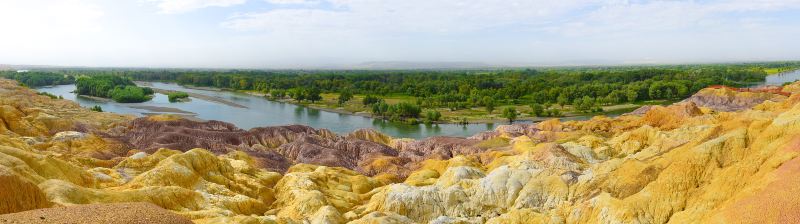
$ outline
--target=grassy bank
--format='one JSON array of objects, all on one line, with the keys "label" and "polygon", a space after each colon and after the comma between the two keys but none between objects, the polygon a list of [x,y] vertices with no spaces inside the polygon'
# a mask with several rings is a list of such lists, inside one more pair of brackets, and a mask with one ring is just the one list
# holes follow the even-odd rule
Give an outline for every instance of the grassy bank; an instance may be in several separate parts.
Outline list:
[{"label": "grassy bank", "polygon": [[[442,118],[439,123],[456,123],[463,122],[465,118],[468,123],[503,123],[509,121],[501,115],[502,109],[509,107],[514,107],[519,114],[516,121],[539,121],[554,118],[565,118],[604,115],[616,115],[632,111],[644,105],[661,105],[670,104],[676,101],[663,100],[641,101],[639,102],[600,106],[604,110],[600,112],[580,112],[570,105],[561,106],[555,105],[545,108],[547,110],[557,109],[562,112],[562,116],[557,117],[533,116],[531,107],[529,105],[515,104],[498,104],[490,114],[485,107],[475,107],[456,110],[452,110],[445,108],[425,109],[425,111],[432,110],[440,111]],[[321,101],[311,102],[306,101],[300,102],[287,98],[275,100],[278,101],[300,105],[332,112],[374,117],[371,112],[371,107],[362,103],[366,95],[356,95],[350,100],[340,105],[338,101],[339,94],[333,93],[323,93]],[[402,102],[411,103],[417,102],[415,97],[398,95],[388,95],[380,97],[388,104],[397,104]],[[267,97],[269,95],[248,90],[248,94]]]}]

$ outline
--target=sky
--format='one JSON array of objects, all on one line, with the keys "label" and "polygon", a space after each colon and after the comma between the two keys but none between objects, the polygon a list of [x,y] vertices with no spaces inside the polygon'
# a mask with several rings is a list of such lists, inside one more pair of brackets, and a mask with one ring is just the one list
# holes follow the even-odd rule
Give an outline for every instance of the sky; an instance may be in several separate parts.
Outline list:
[{"label": "sky", "polygon": [[108,67],[231,68],[347,68],[383,62],[461,63],[498,66],[589,65],[600,64],[652,64],[800,60],[800,0],[660,1],[614,0],[325,0],[0,0],[0,64]]}]

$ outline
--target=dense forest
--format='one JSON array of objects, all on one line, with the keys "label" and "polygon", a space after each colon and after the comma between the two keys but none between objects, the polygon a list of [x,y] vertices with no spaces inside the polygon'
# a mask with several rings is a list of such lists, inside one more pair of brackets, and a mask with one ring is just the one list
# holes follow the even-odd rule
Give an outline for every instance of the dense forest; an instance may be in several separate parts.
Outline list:
[{"label": "dense forest", "polygon": [[76,82],[76,94],[93,96],[105,98],[110,98],[117,102],[124,103],[129,103],[144,102],[150,100],[154,93],[152,89],[145,87],[144,88],[136,86],[130,79],[121,76],[102,75],[98,76],[87,76],[79,77]]},{"label": "dense forest", "polygon": [[0,77],[15,80],[22,84],[26,86],[33,87],[47,86],[52,85],[56,85],[71,84],[75,82],[75,77],[71,75],[65,75],[60,73],[37,71],[24,72],[8,71],[0,72]]},{"label": "dense forest", "polygon": [[515,69],[487,71],[437,71],[425,70],[381,71],[136,71],[120,73],[137,80],[158,81],[174,81],[180,84],[240,90],[251,90],[288,97],[299,96],[301,100],[316,100],[315,92],[332,93],[348,93],[380,96],[393,95],[403,95],[417,97],[416,105],[426,108],[448,108],[457,109],[494,104],[522,104],[605,105],[627,102],[654,100],[670,100],[684,98],[700,89],[710,85],[745,86],[765,80],[767,69],[800,67],[800,63],[794,62],[774,63],[654,66],[638,67],[547,68],[543,69]]},{"label": "dense forest", "polygon": [[[149,99],[152,89],[136,87],[131,80],[175,82],[186,85],[258,92],[270,95],[274,99],[292,99],[298,102],[315,102],[323,100],[320,94],[333,94],[338,96],[337,106],[341,106],[358,94],[366,109],[377,116],[400,120],[415,119],[423,115],[422,110],[447,108],[451,111],[473,108],[484,108],[490,115],[498,107],[506,105],[529,105],[532,116],[561,116],[566,104],[574,112],[593,112],[602,111],[601,106],[635,102],[660,101],[668,102],[684,98],[705,87],[712,85],[723,85],[741,87],[764,81],[766,75],[800,68],[800,62],[766,62],[759,63],[640,66],[574,67],[559,67],[526,69],[444,70],[195,70],[163,69],[72,69],[52,70],[41,77],[11,72],[3,74],[32,86],[55,83],[67,83],[77,77],[78,93],[88,95],[110,98],[122,102],[140,102]],[[406,104],[387,104],[384,98],[402,98]]]}]

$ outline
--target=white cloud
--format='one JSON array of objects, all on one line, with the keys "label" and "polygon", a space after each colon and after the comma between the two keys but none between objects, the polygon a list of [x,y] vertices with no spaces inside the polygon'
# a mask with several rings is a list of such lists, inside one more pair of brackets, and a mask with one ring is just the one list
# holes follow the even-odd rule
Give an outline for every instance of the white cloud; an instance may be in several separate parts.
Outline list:
[{"label": "white cloud", "polygon": [[148,1],[156,3],[161,13],[165,13],[169,14],[176,13],[182,13],[192,11],[198,9],[210,7],[226,7],[235,5],[244,4],[247,0],[148,0]]},{"label": "white cloud", "polygon": [[[795,40],[800,34],[800,16],[793,14],[800,9],[800,0],[773,1],[769,0],[650,1],[640,0],[473,0],[253,0],[45,0],[0,0],[0,26],[7,32],[0,36],[0,63],[107,66],[248,67],[294,67],[356,64],[366,61],[472,61],[508,65],[553,64],[561,62],[588,63],[643,62],[695,62],[730,60],[800,59],[800,44]],[[220,14],[223,10],[197,10],[202,8],[232,6],[246,4],[235,8],[236,14]],[[162,13],[179,13],[197,11],[183,16],[153,15],[156,10]]]},{"label": "white cloud", "polygon": [[800,31],[787,24],[796,24],[800,21],[780,21],[769,17],[771,12],[789,12],[800,8],[800,0],[652,1],[604,0],[524,1],[506,1],[410,0],[402,1],[380,0],[326,0],[324,4],[287,8],[279,8],[238,14],[221,23],[223,27],[242,32],[246,35],[256,35],[269,44],[268,50],[283,49],[282,54],[321,55],[366,61],[373,60],[462,60],[500,63],[515,62],[522,64],[533,62],[582,61],[600,61],[606,63],[617,61],[652,61],[671,62],[784,58],[788,55],[800,55],[786,49],[800,50],[799,44],[786,44],[792,35]]},{"label": "white cloud", "polygon": [[320,3],[321,0],[263,0],[265,1],[272,4],[287,5],[292,5],[290,4],[299,5],[309,5],[316,4]]},{"label": "white cloud", "polygon": [[[637,1],[615,0],[572,0],[550,1],[546,0],[510,1],[493,0],[475,1],[445,0],[408,0],[402,1],[380,0],[326,0],[332,7],[279,8],[261,12],[253,12],[236,15],[223,22],[222,26],[238,30],[280,32],[312,31],[316,33],[330,31],[341,32],[345,31],[367,33],[402,33],[425,32],[435,34],[455,33],[508,28],[526,30],[556,31],[566,35],[590,34],[597,32],[672,30],[692,27],[715,26],[721,14],[741,12],[753,12],[800,9],[800,0],[754,0],[714,1],[701,2],[693,1]],[[270,2],[298,3],[310,1],[306,0],[266,0]]]},{"label": "white cloud", "polygon": [[582,7],[586,1],[575,1],[571,0],[557,1],[539,0],[497,1],[476,1],[468,2],[456,0],[429,1],[424,0],[388,1],[362,0],[328,0],[334,9],[304,8],[278,9],[257,13],[248,13],[235,16],[222,24],[226,27],[241,30],[265,30],[277,32],[286,31],[319,30],[346,30],[370,32],[429,32],[438,33],[471,31],[517,24],[536,24],[574,9]]}]

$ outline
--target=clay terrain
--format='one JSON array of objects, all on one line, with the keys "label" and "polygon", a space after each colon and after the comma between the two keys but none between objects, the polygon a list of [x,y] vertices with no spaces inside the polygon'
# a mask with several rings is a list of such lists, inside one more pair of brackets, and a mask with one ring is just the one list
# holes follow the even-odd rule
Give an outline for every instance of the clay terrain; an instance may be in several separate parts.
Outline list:
[{"label": "clay terrain", "polygon": [[648,106],[616,118],[599,116],[587,121],[561,122],[555,119],[533,124],[502,125],[494,130],[466,138],[440,136],[417,140],[394,138],[366,128],[345,135],[301,125],[266,127],[244,130],[220,121],[201,122],[160,115],[139,118],[91,111],[67,100],[50,99],[7,79],[0,83],[0,223],[443,223],[800,223],[800,86],[800,82],[763,91],[715,87],[704,89],[684,101],[667,106]]}]

